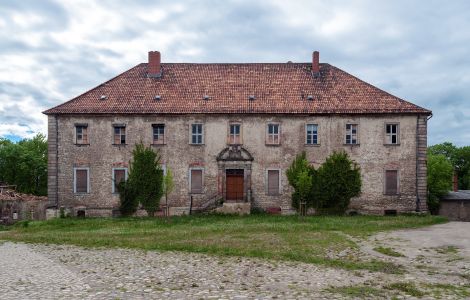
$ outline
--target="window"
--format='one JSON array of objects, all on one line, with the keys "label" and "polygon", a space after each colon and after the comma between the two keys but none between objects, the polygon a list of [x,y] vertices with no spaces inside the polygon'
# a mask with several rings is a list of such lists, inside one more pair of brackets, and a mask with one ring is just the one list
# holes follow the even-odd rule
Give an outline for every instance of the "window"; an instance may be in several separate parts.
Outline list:
[{"label": "window", "polygon": [[399,144],[399,124],[386,124],[386,144]]},{"label": "window", "polygon": [[203,144],[203,125],[201,124],[192,124],[191,127],[191,144]]},{"label": "window", "polygon": [[309,145],[317,145],[318,143],[318,125],[316,124],[307,124],[306,127],[306,144]]},{"label": "window", "polygon": [[203,193],[203,170],[201,169],[190,169],[190,193]]},{"label": "window", "polygon": [[114,193],[118,193],[117,186],[120,182],[127,180],[127,176],[128,176],[127,172],[127,168],[113,168],[113,177],[112,192]]},{"label": "window", "polygon": [[396,170],[386,170],[385,173],[385,194],[388,195],[394,195],[398,194],[398,171]]},{"label": "window", "polygon": [[87,168],[74,168],[74,193],[89,193],[89,169]]},{"label": "window", "polygon": [[267,135],[266,144],[269,144],[276,145],[280,143],[280,125],[278,124],[268,124],[267,127]]},{"label": "window", "polygon": [[358,125],[356,124],[346,124],[346,144],[358,144],[357,133]]},{"label": "window", "polygon": [[163,124],[153,124],[153,144],[165,144],[165,125]]},{"label": "window", "polygon": [[87,125],[83,124],[78,125],[78,123],[75,128],[76,128],[76,144],[88,144]]},{"label": "window", "polygon": [[126,144],[126,127],[122,125],[115,125],[114,128],[114,143],[115,145]]},{"label": "window", "polygon": [[280,170],[276,169],[268,169],[267,172],[267,194],[270,195],[279,195],[280,193]]},{"label": "window", "polygon": [[229,144],[241,144],[241,125],[239,124],[230,124],[229,127]]}]

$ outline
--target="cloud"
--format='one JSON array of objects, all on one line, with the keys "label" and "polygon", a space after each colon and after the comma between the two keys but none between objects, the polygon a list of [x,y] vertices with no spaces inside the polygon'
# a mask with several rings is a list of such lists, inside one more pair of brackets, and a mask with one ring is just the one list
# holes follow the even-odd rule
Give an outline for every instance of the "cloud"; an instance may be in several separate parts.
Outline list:
[{"label": "cloud", "polygon": [[468,144],[470,120],[470,82],[468,52],[470,37],[470,2],[462,0],[443,4],[435,0],[423,2],[402,0],[390,2],[368,0],[344,1],[234,1],[201,1],[191,0],[182,2],[145,0],[132,1],[90,0],[59,1],[7,0],[0,7],[0,136],[13,135],[28,137],[37,132],[46,133],[46,118],[40,111],[61,103],[146,60],[147,50],[161,50],[163,61],[176,62],[268,62],[309,61],[312,50],[321,50],[320,61],[328,62],[391,93],[432,110],[434,115],[429,124],[429,144],[447,141],[460,145]]}]

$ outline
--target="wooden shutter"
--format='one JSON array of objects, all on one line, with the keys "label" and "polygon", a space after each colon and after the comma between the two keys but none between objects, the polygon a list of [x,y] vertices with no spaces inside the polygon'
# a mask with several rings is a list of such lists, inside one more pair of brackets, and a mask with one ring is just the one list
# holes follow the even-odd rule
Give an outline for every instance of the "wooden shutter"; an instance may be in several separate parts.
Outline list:
[{"label": "wooden shutter", "polygon": [[394,195],[398,193],[398,171],[396,170],[388,170],[386,171],[385,186],[385,193],[388,195]]},{"label": "wooden shutter", "polygon": [[202,187],[203,189],[202,180],[202,170],[191,170],[191,193],[202,193]]},{"label": "wooden shutter", "polygon": [[88,191],[88,170],[84,169],[78,169],[80,170],[76,170],[76,189],[75,189],[77,193],[87,193]]},{"label": "wooden shutter", "polygon": [[117,186],[120,182],[125,181],[125,170],[123,169],[115,169],[114,172],[114,181],[115,187],[114,192],[118,192],[117,187]]},{"label": "wooden shutter", "polygon": [[268,170],[268,191],[268,195],[275,195],[279,194],[279,171],[277,170]]}]

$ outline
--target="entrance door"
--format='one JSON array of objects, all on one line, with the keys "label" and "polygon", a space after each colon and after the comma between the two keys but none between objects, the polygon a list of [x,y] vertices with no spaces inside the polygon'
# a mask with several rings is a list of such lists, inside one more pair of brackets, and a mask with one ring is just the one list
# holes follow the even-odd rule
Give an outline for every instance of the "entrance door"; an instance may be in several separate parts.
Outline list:
[{"label": "entrance door", "polygon": [[242,169],[227,169],[226,172],[226,200],[243,200],[244,180],[244,170]]}]

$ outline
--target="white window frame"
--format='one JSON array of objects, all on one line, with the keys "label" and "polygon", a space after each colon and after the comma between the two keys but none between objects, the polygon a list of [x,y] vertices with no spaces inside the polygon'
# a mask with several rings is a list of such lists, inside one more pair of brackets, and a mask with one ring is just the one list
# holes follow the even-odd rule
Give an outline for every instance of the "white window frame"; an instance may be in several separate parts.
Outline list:
[{"label": "white window frame", "polygon": [[[166,141],[167,127],[165,123],[154,123],[156,124],[152,124],[152,144],[155,145],[165,145],[166,143]],[[155,129],[162,125],[163,127],[163,140],[160,142],[155,142]],[[158,136],[162,135],[160,134],[162,133],[157,133]],[[160,141],[160,140],[161,139],[157,140]]]},{"label": "white window frame", "polygon": [[[115,124],[113,126],[113,145],[126,145],[128,141],[128,133],[125,125]],[[119,135],[119,139],[120,143],[116,144],[115,142],[115,138],[117,134],[115,132],[117,127],[118,128],[120,129]],[[122,141],[122,136],[124,136],[125,141],[124,143],[120,142]],[[122,134],[122,128],[124,128],[124,134]]]},{"label": "white window frame", "polygon": [[[204,137],[205,139],[204,132],[204,124],[199,122],[195,122],[197,123],[192,123],[190,124],[189,133],[189,144],[194,145],[204,145]],[[201,133],[198,133],[194,134],[192,130],[194,125],[200,125],[201,127]],[[193,143],[193,135],[196,136],[201,136],[201,143]]]},{"label": "white window frame", "polygon": [[[281,135],[281,123],[271,122],[266,125],[266,144],[269,145],[280,145],[281,143],[281,139],[280,141]],[[272,126],[277,126],[277,133],[269,133],[269,127]],[[278,143],[274,142],[274,137],[277,136],[277,142]]]},{"label": "white window frame", "polygon": [[[400,124],[396,122],[390,122],[385,124],[385,130],[384,128],[385,136],[385,144],[390,145],[399,145],[400,143]],[[396,126],[396,133],[391,133],[393,132],[387,133],[387,127],[389,126]],[[392,143],[392,136],[395,135],[396,137],[396,142],[394,143]]]},{"label": "white window frame", "polygon": [[[305,145],[318,145],[320,144],[319,139],[319,125],[316,123],[309,123],[305,124]],[[313,140],[314,134],[311,135],[312,139],[312,143],[308,143],[308,127],[309,125],[313,125],[316,126],[317,133],[316,134],[317,143],[314,143]]]},{"label": "white window frame", "polygon": [[[345,139],[344,141],[346,145],[359,145],[359,124],[355,123],[346,123],[345,126]],[[353,128],[353,126],[356,126],[356,130],[355,137],[356,142],[354,144],[352,141],[354,136],[352,132]],[[350,135],[350,141],[348,144],[347,140],[347,136]],[[348,129],[347,128],[349,124],[351,127],[352,128]]]},{"label": "white window frame", "polygon": [[[385,169],[383,173],[384,178],[383,185],[383,194],[387,196],[395,196],[400,195],[400,170],[398,169]],[[397,173],[397,190],[396,194],[387,194],[386,187],[387,181],[387,177],[386,175],[387,171],[396,171]]]},{"label": "white window frame", "polygon": [[[74,167],[73,170],[73,190],[74,194],[89,194],[90,192],[90,168],[88,167]],[[87,172],[87,191],[85,192],[77,192],[76,180],[77,178],[76,171],[79,170],[86,170]]]},{"label": "white window frame", "polygon": [[125,180],[129,179],[128,178],[128,168],[120,167],[115,167],[117,168],[112,168],[112,193],[114,194],[118,193],[115,188],[115,170],[124,170],[125,172]]},{"label": "white window frame", "polygon": [[[282,181],[281,179],[282,175],[281,168],[266,168],[265,173],[265,194],[268,196],[278,196],[282,194]],[[269,171],[278,171],[279,174],[278,179],[278,194],[269,194],[269,179],[268,175]]]},{"label": "white window frame", "polygon": [[[188,185],[189,189],[189,194],[204,194],[205,190],[205,181],[204,179],[205,175],[205,171],[203,167],[190,167],[189,169],[188,180],[189,178]],[[201,192],[192,192],[191,186],[192,178],[192,170],[200,170],[203,172],[201,173],[202,179],[202,188]]]},{"label": "white window frame", "polygon": [[[228,139],[227,143],[230,145],[238,145],[236,144],[231,142],[232,138],[231,130],[231,126],[239,125],[239,143],[237,144],[243,144],[243,135],[242,124],[239,122],[230,122],[228,126]],[[234,133],[233,136],[236,136]]]}]

